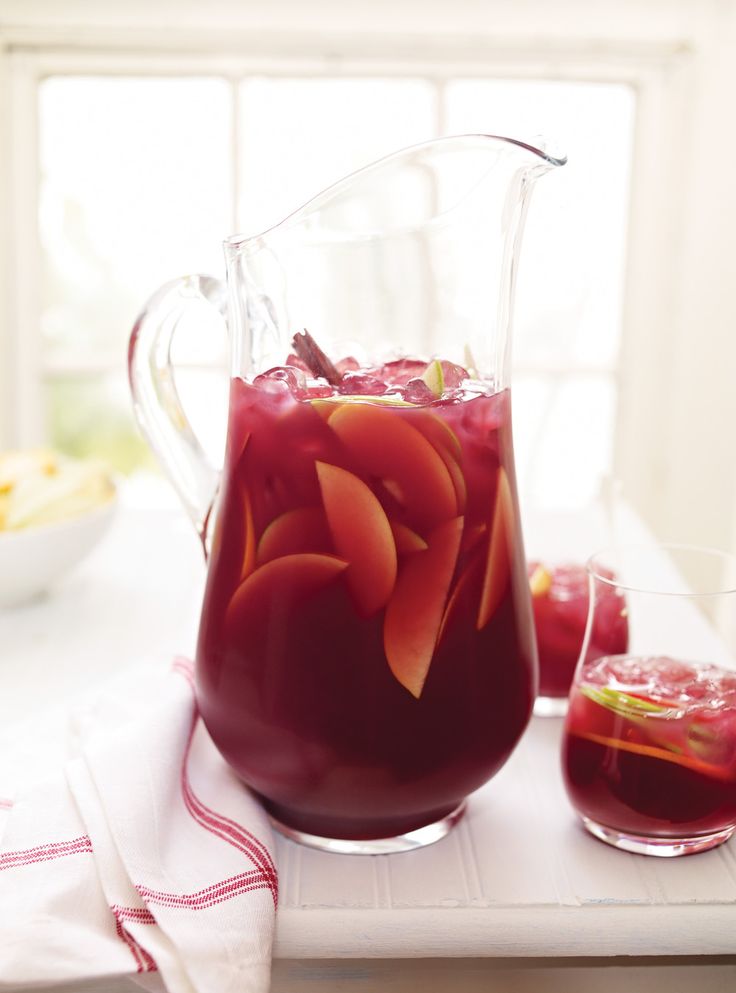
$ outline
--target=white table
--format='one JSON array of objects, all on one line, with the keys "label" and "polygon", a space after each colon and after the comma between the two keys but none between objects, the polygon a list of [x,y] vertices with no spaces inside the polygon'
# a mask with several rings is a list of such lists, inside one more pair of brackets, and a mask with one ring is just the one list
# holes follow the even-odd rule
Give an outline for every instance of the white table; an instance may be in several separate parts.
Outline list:
[{"label": "white table", "polygon": [[[273,993],[349,991],[564,991],[620,991],[627,985],[637,993],[666,989],[670,993],[731,993],[736,987],[736,841],[699,856],[676,860],[660,860],[617,852],[587,836],[578,826],[564,794],[558,768],[559,720],[535,718],[514,755],[499,775],[471,798],[466,818],[444,841],[417,852],[372,858],[323,854],[280,839],[276,845],[282,892],[276,934]],[[175,653],[192,654],[204,573],[198,543],[183,516],[174,510],[125,510],[93,556],[43,601],[0,613],[0,725],[7,736],[15,721],[33,719],[50,726],[77,695],[133,664],[166,665]],[[585,516],[527,520],[528,552],[564,549],[573,557],[584,557],[599,542],[600,524]],[[74,990],[110,990],[110,984],[74,986]],[[625,526],[638,538],[639,524],[629,517]],[[136,990],[130,980],[121,980],[115,989]]]}]

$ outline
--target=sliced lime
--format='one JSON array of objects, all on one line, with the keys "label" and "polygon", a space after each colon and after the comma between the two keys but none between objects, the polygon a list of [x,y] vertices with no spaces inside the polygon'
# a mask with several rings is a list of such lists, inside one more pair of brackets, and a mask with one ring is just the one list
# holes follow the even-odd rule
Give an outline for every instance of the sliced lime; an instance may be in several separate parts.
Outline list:
[{"label": "sliced lime", "polygon": [[437,398],[443,395],[445,388],[444,374],[440,360],[436,359],[430,361],[421,377],[422,380],[429,389]]},{"label": "sliced lime", "polygon": [[330,396],[316,398],[310,401],[313,404],[330,403],[335,404],[355,402],[373,403],[379,405],[401,407],[413,407],[417,405],[400,397],[391,395],[338,394]]},{"label": "sliced lime", "polygon": [[631,718],[664,715],[673,712],[673,708],[669,706],[664,706],[610,687],[605,686],[596,688],[588,684],[581,684],[580,691],[583,695],[594,702],[622,716]]}]

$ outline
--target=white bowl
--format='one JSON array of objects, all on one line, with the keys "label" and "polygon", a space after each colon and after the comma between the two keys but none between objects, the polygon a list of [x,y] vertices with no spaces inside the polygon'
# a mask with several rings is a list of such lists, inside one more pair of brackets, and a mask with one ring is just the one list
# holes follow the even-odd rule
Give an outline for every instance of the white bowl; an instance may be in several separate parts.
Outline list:
[{"label": "white bowl", "polygon": [[0,607],[15,606],[44,592],[81,562],[95,546],[109,526],[115,512],[116,500],[114,496],[104,503],[74,517],[63,521],[16,530],[0,531]]}]

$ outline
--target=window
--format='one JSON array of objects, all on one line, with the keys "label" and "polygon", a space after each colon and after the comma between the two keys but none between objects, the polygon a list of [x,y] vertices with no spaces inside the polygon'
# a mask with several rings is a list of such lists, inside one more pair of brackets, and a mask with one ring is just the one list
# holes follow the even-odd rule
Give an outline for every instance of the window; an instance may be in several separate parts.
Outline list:
[{"label": "window", "polygon": [[[329,181],[393,148],[437,134],[470,129],[550,134],[569,153],[570,163],[534,191],[521,264],[516,311],[514,403],[517,456],[523,486],[535,502],[570,505],[590,500],[602,474],[615,473],[638,510],[661,535],[730,545],[736,517],[736,462],[732,457],[736,394],[732,387],[736,306],[728,290],[736,189],[718,180],[717,165],[730,163],[736,140],[723,125],[735,82],[736,17],[729,6],[708,2],[693,9],[665,0],[654,13],[636,3],[526,0],[514,5],[458,3],[429,5],[414,0],[349,11],[322,0],[308,7],[278,0],[256,15],[249,5],[223,3],[164,27],[161,12],[132,3],[124,18],[106,10],[81,32],[33,1],[9,5],[0,22],[0,69],[10,86],[2,128],[9,223],[2,244],[8,277],[3,304],[0,423],[4,443],[28,443],[48,433],[61,445],[109,452],[127,469],[145,457],[130,416],[121,352],[137,311],[155,286],[187,269],[221,270],[220,238],[235,228],[251,229],[280,216]],[[186,372],[201,394],[201,353]]]},{"label": "window", "polygon": [[[187,271],[221,272],[220,241],[230,230],[264,230],[330,182],[391,150],[441,134],[486,130],[530,139],[542,129],[570,148],[567,169],[537,189],[527,232],[517,300],[515,411],[519,470],[523,480],[548,502],[582,504],[594,496],[600,474],[611,471],[613,429],[634,96],[625,85],[456,77],[326,75],[309,77],[272,74],[230,80],[207,76],[53,75],[42,80],[38,90],[41,185],[39,221],[43,267],[41,326],[47,428],[54,443],[65,450],[104,456],[126,471],[149,457],[131,422],[123,362],[128,333],[143,302],[163,281]],[[190,402],[210,412],[209,434],[222,433],[223,403],[213,403],[204,369],[196,376],[188,370]],[[582,461],[577,453],[587,449],[593,457]]]},{"label": "window", "polygon": [[584,506],[596,498],[602,479],[613,473],[613,443],[617,405],[619,354],[622,326],[623,278],[629,210],[629,186],[636,101],[634,90],[625,84],[579,82],[460,79],[446,87],[446,127],[452,131],[476,130],[490,118],[503,133],[542,134],[554,140],[569,155],[566,166],[539,184],[534,191],[523,244],[516,301],[514,404],[517,467],[525,497],[541,506]]},{"label": "window", "polygon": [[229,160],[231,88],[221,79],[55,76],[41,81],[39,88],[40,189],[39,224],[42,260],[41,325],[47,432],[55,445],[74,454],[95,454],[113,461],[118,469],[129,470],[150,457],[132,422],[125,364],[127,341],[137,312],[156,287],[180,272],[220,270],[220,236],[232,223],[232,177]]}]

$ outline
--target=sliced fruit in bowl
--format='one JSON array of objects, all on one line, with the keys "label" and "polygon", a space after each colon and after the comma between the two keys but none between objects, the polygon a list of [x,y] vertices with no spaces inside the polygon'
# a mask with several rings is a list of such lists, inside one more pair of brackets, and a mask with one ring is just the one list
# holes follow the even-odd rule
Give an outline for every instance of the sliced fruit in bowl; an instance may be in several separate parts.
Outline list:
[{"label": "sliced fruit in bowl", "polygon": [[109,473],[100,463],[69,458],[50,450],[0,452],[0,606],[14,606],[43,592],[80,562],[91,550],[107,528],[114,513],[116,489]]}]

